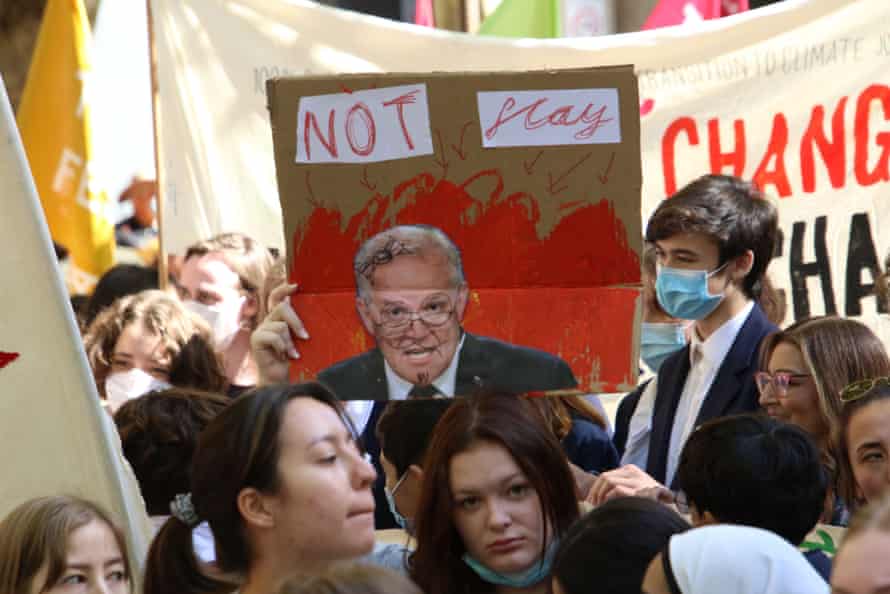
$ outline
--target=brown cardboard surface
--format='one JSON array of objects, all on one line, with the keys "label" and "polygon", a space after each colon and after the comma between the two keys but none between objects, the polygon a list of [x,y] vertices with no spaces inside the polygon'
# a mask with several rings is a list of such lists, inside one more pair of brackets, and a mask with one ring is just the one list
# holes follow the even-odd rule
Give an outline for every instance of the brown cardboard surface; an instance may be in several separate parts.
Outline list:
[{"label": "brown cardboard surface", "polygon": [[[267,83],[275,149],[276,170],[285,224],[288,258],[292,258],[295,233],[319,204],[338,210],[346,221],[364,208],[367,202],[365,183],[372,183],[381,194],[419,172],[447,169],[446,179],[461,180],[480,170],[495,168],[502,170],[505,179],[519,179],[521,188],[547,198],[539,201],[540,218],[536,226],[540,236],[546,236],[560,218],[560,207],[565,208],[566,198],[594,203],[606,194],[630,237],[641,237],[639,198],[642,180],[640,161],[638,95],[632,65],[584,69],[521,73],[435,73],[419,75],[370,74],[272,79]],[[410,84],[423,82],[428,86],[429,109],[436,151],[434,155],[368,165],[350,164],[301,165],[295,163],[297,111],[300,97]],[[526,147],[482,149],[475,94],[480,91],[577,88],[619,88],[623,143],[556,147]],[[571,186],[554,197],[548,190],[551,179],[557,181],[556,190],[564,183]],[[567,170],[588,154],[581,170],[560,180]],[[608,184],[603,184],[596,176],[606,174],[613,152],[615,156],[608,174]],[[312,197],[306,183],[307,172],[310,178]],[[461,158],[456,148],[462,148],[467,158]]]},{"label": "brown cardboard surface", "polygon": [[[295,301],[301,316],[314,314],[299,306],[301,298],[313,300],[313,308],[342,319],[354,292],[352,257],[363,240],[397,223],[427,223],[441,228],[461,247],[468,285],[479,296],[475,302],[496,304],[498,308],[470,310],[466,317],[483,323],[467,330],[483,333],[496,327],[500,338],[554,352],[570,362],[583,387],[614,388],[635,385],[637,372],[635,330],[636,288],[639,282],[641,173],[637,84],[631,65],[599,68],[513,73],[370,74],[272,79],[267,84],[278,185],[283,215],[290,277],[302,286]],[[297,163],[299,112],[300,99],[333,94],[348,96],[367,89],[381,89],[414,84],[425,84],[432,154],[375,162],[353,163]],[[617,143],[485,148],[477,104],[478,92],[564,91],[574,89],[617,89],[621,140]],[[302,345],[299,373],[305,376],[358,352],[368,343],[353,311],[354,333],[339,329],[336,336],[324,337],[326,327],[308,327],[314,339]],[[532,122],[570,123],[583,113],[586,106],[549,101],[511,121],[518,122],[527,114]],[[585,327],[582,336],[570,331],[583,307],[594,307],[606,321],[601,333]],[[312,139],[329,139],[329,111],[320,110]],[[558,337],[536,338],[563,324],[571,344]],[[486,323],[505,311],[522,311],[523,315]],[[531,105],[531,99],[518,98],[511,114]],[[333,118],[333,127],[345,126],[345,114],[340,110]],[[596,343],[596,334],[610,337],[608,347]],[[338,155],[350,150],[341,141]]]}]

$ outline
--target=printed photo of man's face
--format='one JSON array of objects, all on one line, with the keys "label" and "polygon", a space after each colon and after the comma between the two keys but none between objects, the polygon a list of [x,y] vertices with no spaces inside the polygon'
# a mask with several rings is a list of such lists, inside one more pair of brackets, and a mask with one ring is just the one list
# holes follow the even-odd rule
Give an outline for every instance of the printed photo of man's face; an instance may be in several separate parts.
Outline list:
[{"label": "printed photo of man's face", "polygon": [[397,250],[387,258],[377,258],[380,262],[368,267],[365,273],[371,287],[361,291],[358,300],[359,313],[366,328],[375,337],[378,347],[392,370],[401,378],[415,384],[429,384],[443,373],[451,362],[461,339],[461,321],[466,306],[468,290],[464,284],[455,282],[456,275],[452,264],[441,247],[430,242],[401,252]]}]

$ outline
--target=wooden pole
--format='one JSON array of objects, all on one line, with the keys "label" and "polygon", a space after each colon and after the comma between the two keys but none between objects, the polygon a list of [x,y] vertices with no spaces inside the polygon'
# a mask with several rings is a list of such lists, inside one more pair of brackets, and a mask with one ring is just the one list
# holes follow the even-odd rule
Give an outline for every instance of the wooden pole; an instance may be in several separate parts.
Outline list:
[{"label": "wooden pole", "polygon": [[477,33],[482,20],[481,11],[480,0],[463,0],[464,18],[464,30],[469,33]]},{"label": "wooden pole", "polygon": [[152,117],[153,123],[153,130],[156,189],[156,212],[158,224],[158,265],[159,285],[161,289],[166,289],[168,285],[168,266],[164,228],[164,183],[162,168],[162,148],[159,141],[159,111],[160,113],[157,70],[157,57],[151,4],[151,0],[146,0],[146,7],[148,42],[148,49],[150,65]]}]

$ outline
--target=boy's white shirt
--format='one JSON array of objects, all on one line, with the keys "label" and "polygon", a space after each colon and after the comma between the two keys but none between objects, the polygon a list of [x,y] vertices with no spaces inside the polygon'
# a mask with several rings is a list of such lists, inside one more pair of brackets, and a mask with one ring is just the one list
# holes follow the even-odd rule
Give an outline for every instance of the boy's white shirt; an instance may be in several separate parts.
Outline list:
[{"label": "boy's white shirt", "polygon": [[657,374],[645,386],[629,423],[627,442],[620,461],[621,465],[633,464],[642,469],[646,469],[650,443],[652,419],[655,399],[657,392]]},{"label": "boy's white shirt", "polygon": [[[740,312],[725,322],[703,342],[696,331],[692,332],[689,351],[691,364],[676,411],[670,437],[665,478],[665,485],[670,485],[673,481],[682,448],[694,428],[702,405],[725,358],[735,341],[741,329],[754,307],[754,302],[749,300]],[[696,361],[696,352],[700,352],[700,359]]]}]

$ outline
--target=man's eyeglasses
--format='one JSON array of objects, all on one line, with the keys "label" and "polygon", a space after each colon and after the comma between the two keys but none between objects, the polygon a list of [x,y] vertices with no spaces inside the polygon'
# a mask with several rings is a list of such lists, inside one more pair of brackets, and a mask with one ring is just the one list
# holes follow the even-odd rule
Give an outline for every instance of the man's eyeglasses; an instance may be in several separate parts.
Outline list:
[{"label": "man's eyeglasses", "polygon": [[845,403],[857,400],[875,388],[880,387],[890,387],[890,377],[884,377],[870,378],[854,382],[846,386],[840,393],[840,400]]},{"label": "man's eyeglasses", "polygon": [[755,382],[760,393],[762,395],[771,387],[778,394],[784,395],[793,381],[798,381],[812,376],[809,374],[799,374],[781,371],[773,374],[763,371],[755,373]]},{"label": "man's eyeglasses", "polygon": [[379,324],[388,333],[397,333],[403,330],[416,320],[423,322],[427,327],[434,328],[439,327],[447,323],[454,311],[454,306],[451,299],[446,295],[436,295],[423,302],[417,312],[400,305],[389,305],[381,310]]}]

